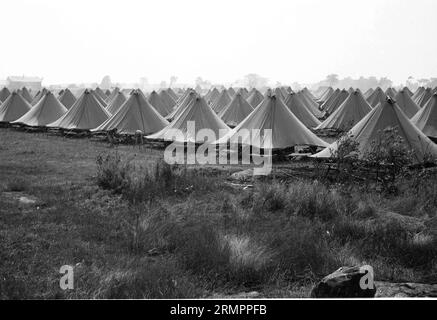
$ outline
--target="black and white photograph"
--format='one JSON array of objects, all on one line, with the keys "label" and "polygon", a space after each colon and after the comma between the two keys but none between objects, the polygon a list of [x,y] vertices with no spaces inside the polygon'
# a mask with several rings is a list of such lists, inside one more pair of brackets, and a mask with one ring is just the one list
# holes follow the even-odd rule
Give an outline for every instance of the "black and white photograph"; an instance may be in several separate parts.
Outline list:
[{"label": "black and white photograph", "polygon": [[319,302],[434,300],[437,294],[437,0],[77,0],[5,0],[1,2],[0,95],[0,300],[111,300],[158,304],[160,314],[171,319],[220,318],[225,316],[276,319],[284,318],[272,303]]}]

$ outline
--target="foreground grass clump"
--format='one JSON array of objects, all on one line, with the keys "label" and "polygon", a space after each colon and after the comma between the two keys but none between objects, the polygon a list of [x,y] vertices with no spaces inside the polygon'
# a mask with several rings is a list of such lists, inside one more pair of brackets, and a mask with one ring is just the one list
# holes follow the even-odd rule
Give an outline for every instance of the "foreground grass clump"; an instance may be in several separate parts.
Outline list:
[{"label": "foreground grass clump", "polygon": [[96,294],[96,298],[115,299],[173,299],[194,298],[202,296],[203,292],[198,283],[197,286],[193,277],[186,274],[179,268],[175,262],[170,259],[157,258],[152,260],[148,259],[135,259],[131,261],[127,261],[124,266],[108,273],[101,281],[99,290]]},{"label": "foreground grass clump", "polygon": [[233,286],[238,287],[244,286],[249,287],[258,286],[268,280],[271,275],[272,270],[271,255],[268,248],[254,242],[254,240],[247,236],[231,235],[225,235],[219,231],[212,224],[205,221],[196,222],[192,221],[181,224],[177,233],[173,234],[171,241],[174,253],[184,268],[198,275],[203,279],[207,280],[209,288],[214,289],[218,286],[231,287]]},{"label": "foreground grass clump", "polygon": [[129,201],[135,203],[150,201],[167,196],[189,194],[194,191],[210,191],[220,187],[220,184],[211,185],[211,178],[206,178],[203,172],[199,170],[189,170],[185,167],[170,166],[162,160],[147,165],[134,163],[134,159],[130,159],[123,161],[118,153],[103,156],[99,155],[97,159],[97,184],[104,189],[108,189],[118,194],[120,194]]}]

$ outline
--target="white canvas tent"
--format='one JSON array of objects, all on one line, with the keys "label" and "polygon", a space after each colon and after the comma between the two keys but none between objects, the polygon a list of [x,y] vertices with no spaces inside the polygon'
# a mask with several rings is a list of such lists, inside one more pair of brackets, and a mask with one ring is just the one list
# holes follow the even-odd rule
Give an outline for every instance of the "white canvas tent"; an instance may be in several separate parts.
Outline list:
[{"label": "white canvas tent", "polygon": [[374,91],[374,90],[373,88],[369,88],[363,95],[368,102],[368,99],[370,96]]},{"label": "white canvas tent", "polygon": [[420,95],[419,94],[415,100],[414,98],[414,102],[416,102],[419,107],[423,107],[428,101],[431,98],[432,94],[432,89],[430,88],[425,88]]},{"label": "white canvas tent", "polygon": [[316,128],[318,130],[328,129],[332,129],[342,131],[346,131],[350,129],[364,117],[368,113],[372,110],[371,106],[368,103],[363,96],[360,91],[357,90],[350,94],[347,98],[327,119]]},{"label": "white canvas tent", "polygon": [[330,115],[337,110],[340,105],[348,98],[349,94],[349,92],[343,89],[343,90],[338,91],[333,98],[322,104],[321,109],[325,112]]},{"label": "white canvas tent", "polygon": [[118,91],[115,97],[112,98],[112,99],[106,108],[107,111],[112,115],[116,113],[125,102],[127,100],[125,95],[120,91]]},{"label": "white canvas tent", "polygon": [[25,124],[29,126],[44,126],[53,122],[57,120],[67,112],[67,108],[48,90],[45,95],[40,99],[40,101],[25,114],[13,123],[21,123]]},{"label": "white canvas tent", "polygon": [[117,132],[121,133],[134,134],[139,130],[144,134],[150,134],[159,131],[168,125],[168,121],[163,118],[150,104],[139,90],[135,90],[129,97],[125,103],[119,108],[119,110],[99,126],[92,131],[99,131],[117,129]]},{"label": "white canvas tent", "polygon": [[297,93],[298,96],[302,102],[307,108],[315,117],[319,118],[323,117],[324,113],[319,110],[319,106],[317,102],[307,93],[303,90]]},{"label": "white canvas tent", "polygon": [[103,101],[107,101],[106,100],[108,97],[103,90],[99,87],[97,87],[94,91]]},{"label": "white canvas tent", "polygon": [[171,107],[166,103],[164,102],[160,96],[156,91],[152,91],[148,98],[148,102],[163,116],[165,116],[172,112],[172,107]]},{"label": "white canvas tent", "polygon": [[22,116],[29,111],[32,107],[20,94],[14,91],[8,97],[0,106],[0,121],[7,122],[11,122],[16,120]]},{"label": "white canvas tent", "polygon": [[53,127],[58,127],[68,129],[92,129],[98,126],[108,119],[110,115],[101,103],[97,100],[96,95],[89,90],[87,88],[80,97],[66,113],[61,118],[46,126]]},{"label": "white canvas tent", "polygon": [[[160,139],[170,141],[174,141],[182,143],[189,142],[201,143],[205,142],[204,137],[197,137],[197,133],[202,129],[208,129],[213,131],[216,137],[220,137],[220,133],[225,134],[229,131],[229,127],[222,121],[208,105],[204,99],[193,92],[196,96],[189,104],[167,127],[160,131],[147,137],[151,139]],[[174,128],[180,132],[180,136],[173,136],[172,134]],[[190,130],[189,123],[194,124],[194,130]]]},{"label": "white canvas tent", "polygon": [[322,103],[329,99],[329,98],[334,92],[333,88],[332,87],[328,87],[322,94],[318,100],[318,101]]},{"label": "white canvas tent", "polygon": [[209,105],[210,104],[220,95],[220,93],[218,89],[214,87],[215,88],[210,89],[206,95],[205,94],[205,99]]},{"label": "white canvas tent", "polygon": [[411,98],[407,91],[403,90],[401,90],[395,95],[394,99],[405,114],[408,118],[412,118],[419,110],[420,108]]},{"label": "white canvas tent", "polygon": [[27,102],[31,103],[33,98],[32,97],[30,94],[30,93],[26,87],[23,87],[23,88],[19,90],[19,92],[22,96]]},{"label": "white canvas tent", "polygon": [[[254,111],[243,121],[235,128],[222,138],[215,143],[225,143],[234,139],[238,136],[241,144],[266,149],[282,149],[299,145],[322,146],[327,146],[328,144],[313,133],[289,110],[282,100],[273,95],[267,95]],[[266,129],[271,130],[271,139],[267,139]]]},{"label": "white canvas tent", "polygon": [[252,106],[245,100],[242,94],[242,91],[238,91],[234,96],[231,101],[218,115],[228,126],[233,127],[237,126],[240,122],[244,120],[253,110]]},{"label": "white canvas tent", "polygon": [[161,90],[159,94],[160,97],[164,104],[166,109],[172,111],[176,104],[177,98],[178,97],[174,98],[168,91],[164,90]]},{"label": "white canvas tent", "polygon": [[178,95],[174,92],[172,88],[168,88],[168,89],[162,91],[166,91],[166,93],[168,93],[173,99],[174,100],[176,101],[178,99]]},{"label": "white canvas tent", "polygon": [[[414,156],[417,162],[422,162],[427,154],[437,157],[437,146],[416,127],[410,121],[401,110],[394,100],[388,97],[385,102],[373,109],[359,122],[348,132],[348,135],[353,137],[353,139],[359,143],[359,156],[361,159],[371,147],[373,141],[380,139],[384,129],[391,127],[397,129],[399,135],[403,138],[404,142],[408,148],[414,151]],[[332,144],[317,154],[312,157],[326,158],[333,157],[339,145],[339,140]]]},{"label": "white canvas tent", "polygon": [[180,113],[188,106],[191,101],[197,97],[197,93],[193,90],[188,90],[185,94],[183,99],[177,104],[172,112],[168,115],[166,117],[167,120],[171,121],[179,116]]},{"label": "white canvas tent", "polygon": [[309,128],[313,128],[317,127],[321,123],[308,109],[303,103],[300,99],[297,94],[293,93],[289,93],[287,97],[284,102],[285,104],[290,110],[305,126]]},{"label": "white canvas tent", "polygon": [[0,92],[0,103],[4,102],[9,96],[10,95],[10,91],[7,89],[9,88],[3,87],[1,91]]},{"label": "white canvas tent", "polygon": [[412,97],[413,101],[415,101],[418,97],[419,96],[422,94],[425,89],[424,87],[418,87],[414,93]]},{"label": "white canvas tent", "polygon": [[67,88],[63,91],[63,92],[59,98],[59,101],[68,109],[70,109],[77,99],[76,98],[71,91]]},{"label": "white canvas tent", "polygon": [[46,88],[41,89],[43,90],[38,91],[38,92],[33,99],[31,103],[32,107],[33,106],[37,103],[38,103],[41,98],[46,94],[47,90]]},{"label": "white canvas tent", "polygon": [[120,91],[121,90],[117,87],[115,87],[112,91],[107,100],[108,103],[108,107],[109,105],[118,94]]},{"label": "white canvas tent", "polygon": [[384,103],[386,99],[386,95],[383,90],[379,87],[377,87],[367,99],[367,100],[372,107],[372,108],[376,107],[379,103]]},{"label": "white canvas tent", "polygon": [[274,95],[275,93],[276,97],[282,99],[283,101],[285,100],[285,96],[284,93],[281,88],[275,88],[274,91]]},{"label": "white canvas tent", "polygon": [[409,95],[411,98],[413,95],[413,94],[411,90],[407,87],[405,86],[402,90],[406,91]]},{"label": "white canvas tent", "polygon": [[236,91],[231,87],[229,87],[229,89],[227,91],[230,97],[233,98],[236,93]]},{"label": "white canvas tent", "polygon": [[[107,103],[105,99],[95,90],[90,90],[91,94],[95,96],[95,97],[99,102],[102,106],[106,108],[107,107]],[[103,91],[102,94],[104,95]]]}]

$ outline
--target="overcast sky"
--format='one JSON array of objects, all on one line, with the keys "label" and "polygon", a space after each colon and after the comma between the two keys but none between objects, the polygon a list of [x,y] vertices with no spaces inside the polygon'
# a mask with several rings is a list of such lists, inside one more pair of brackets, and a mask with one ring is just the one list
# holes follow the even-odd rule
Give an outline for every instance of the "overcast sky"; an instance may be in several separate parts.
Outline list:
[{"label": "overcast sky", "polygon": [[294,81],[305,83],[321,80],[329,73],[336,73],[341,76],[387,76],[397,83],[404,82],[409,75],[417,78],[437,76],[437,0],[431,0],[246,0],[153,0],[6,0],[1,3],[0,27],[2,34],[2,43],[0,51],[0,80],[10,75],[44,76],[44,84],[79,82],[99,82],[106,73],[116,82],[135,82],[144,75],[151,82],[167,81],[171,75],[178,76],[180,82],[193,82],[197,76],[219,83],[232,82],[249,73],[257,73],[272,80],[287,83]]}]

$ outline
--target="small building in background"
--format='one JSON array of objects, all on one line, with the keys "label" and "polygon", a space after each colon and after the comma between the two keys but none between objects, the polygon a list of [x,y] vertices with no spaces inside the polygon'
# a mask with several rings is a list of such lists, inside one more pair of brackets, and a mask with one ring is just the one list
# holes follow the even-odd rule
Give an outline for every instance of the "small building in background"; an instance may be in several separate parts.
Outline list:
[{"label": "small building in background", "polygon": [[6,80],[6,85],[11,91],[20,89],[24,87],[32,91],[38,91],[42,89],[42,78],[37,77],[15,76],[9,76]]}]

